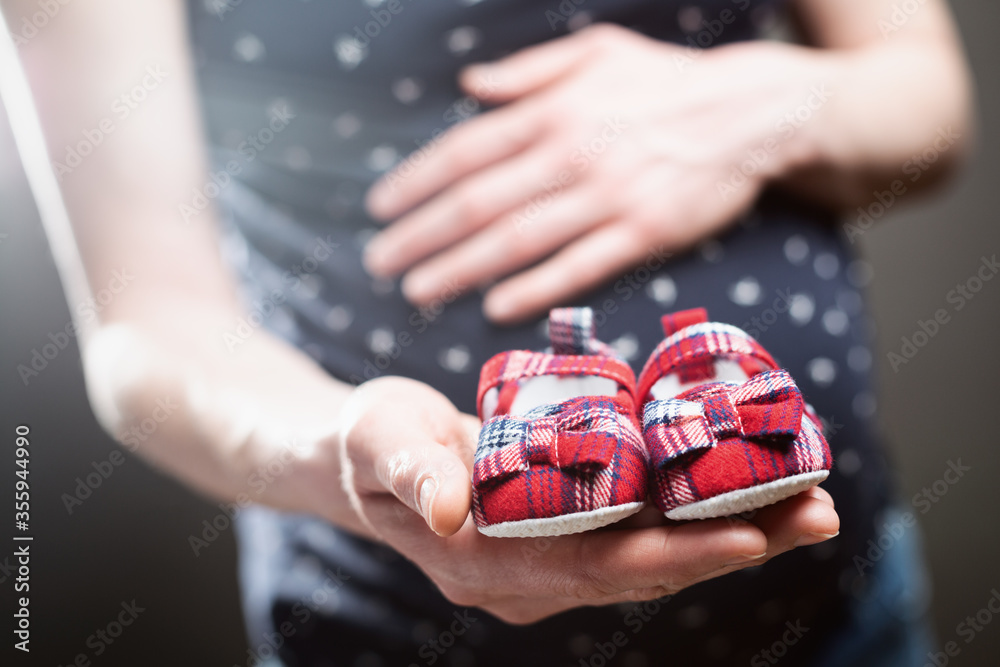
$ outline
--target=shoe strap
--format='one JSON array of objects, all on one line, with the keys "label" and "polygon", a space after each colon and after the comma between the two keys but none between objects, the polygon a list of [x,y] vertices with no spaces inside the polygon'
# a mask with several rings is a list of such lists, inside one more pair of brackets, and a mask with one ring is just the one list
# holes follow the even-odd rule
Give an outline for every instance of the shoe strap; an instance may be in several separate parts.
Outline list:
[{"label": "shoe strap", "polygon": [[559,355],[598,355],[617,356],[613,348],[597,339],[593,311],[588,307],[580,308],[557,308],[550,311],[548,322],[548,329],[550,342],[553,353]]},{"label": "shoe strap", "polygon": [[735,326],[714,322],[700,322],[675,331],[664,339],[653,352],[640,374],[637,395],[640,406],[647,401],[650,390],[659,379],[680,369],[702,368],[709,363],[713,368],[707,380],[714,376],[714,362],[719,359],[729,359],[737,361],[750,376],[764,370],[774,370],[779,367],[769,353],[753,338]]},{"label": "shoe strap", "polygon": [[703,308],[696,308],[665,314],[661,317],[661,322],[666,338],[689,326],[696,324],[704,323],[708,321],[707,309]]},{"label": "shoe strap", "polygon": [[[502,385],[506,387],[511,382],[514,386],[523,379],[546,375],[569,376],[594,376],[612,379],[625,389],[634,403],[635,374],[627,363],[615,357],[598,355],[561,355],[523,350],[517,350],[500,353],[489,360],[482,367],[477,395],[477,409],[482,417],[482,401],[487,392],[493,388]],[[501,395],[505,391],[501,387]],[[508,402],[514,397],[510,396]]]},{"label": "shoe strap", "polygon": [[[681,330],[693,325],[708,322],[707,310],[703,308],[695,308],[687,310],[666,314],[661,317],[661,321],[665,337],[669,337]],[[675,371],[678,375],[681,382],[686,384],[709,381],[715,377],[715,370],[714,363],[710,360],[695,360],[690,363],[682,365]]]},{"label": "shoe strap", "polygon": [[558,308],[550,310],[548,328],[551,350],[546,352],[516,351],[504,352],[493,357],[482,368],[477,398],[477,409],[482,417],[482,402],[485,395],[492,388],[500,386],[496,415],[508,412],[518,390],[518,383],[523,379],[543,375],[584,376],[597,376],[612,379],[625,388],[628,398],[634,402],[635,376],[629,365],[617,356],[613,348],[596,338],[596,326],[592,309],[585,308]]}]

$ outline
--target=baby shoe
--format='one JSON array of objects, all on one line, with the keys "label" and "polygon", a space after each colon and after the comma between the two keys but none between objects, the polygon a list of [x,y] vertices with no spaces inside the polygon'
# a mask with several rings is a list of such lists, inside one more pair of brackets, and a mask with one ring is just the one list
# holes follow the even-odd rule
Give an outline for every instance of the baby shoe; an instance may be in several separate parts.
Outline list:
[{"label": "baby shoe", "polygon": [[780,501],[816,485],[828,476],[832,461],[819,418],[810,406],[806,405],[794,381],[753,338],[735,326],[707,321],[705,309],[695,309],[664,316],[662,322],[666,337],[653,352],[639,376],[637,395],[643,418],[643,434],[651,462],[651,495],[656,505],[670,520],[703,519],[742,513]]},{"label": "baby shoe", "polygon": [[544,352],[510,351],[493,356],[482,368],[477,399],[479,417],[485,421],[480,432],[473,473],[473,517],[480,532],[491,537],[527,537],[563,535],[594,529],[627,517],[643,508],[648,492],[648,462],[635,407],[635,378],[630,366],[594,336],[593,312],[588,308],[552,309],[548,324],[551,349]]}]

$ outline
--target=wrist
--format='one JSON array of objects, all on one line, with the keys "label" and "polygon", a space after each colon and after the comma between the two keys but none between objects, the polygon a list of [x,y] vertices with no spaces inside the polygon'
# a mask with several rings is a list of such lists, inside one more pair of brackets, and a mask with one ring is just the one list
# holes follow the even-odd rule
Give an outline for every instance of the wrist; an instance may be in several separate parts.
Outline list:
[{"label": "wrist", "polygon": [[845,127],[841,120],[841,97],[849,92],[843,82],[850,79],[852,69],[855,65],[852,56],[846,53],[822,52],[801,47],[804,66],[796,85],[800,93],[800,103],[792,110],[786,112],[783,117],[786,126],[791,128],[781,167],[780,178],[790,178],[802,172],[835,164],[840,160],[841,147],[846,140]]},{"label": "wrist", "polygon": [[849,75],[852,64],[850,55],[777,42],[736,43],[714,49],[712,56],[715,65],[728,74],[735,90],[729,101],[742,109],[739,113],[749,120],[745,124],[749,131],[737,157],[741,163],[749,157],[756,163],[757,176],[762,186],[770,182],[782,180],[800,171],[835,160],[839,139],[843,132],[837,121],[839,96],[844,89],[842,83]]}]

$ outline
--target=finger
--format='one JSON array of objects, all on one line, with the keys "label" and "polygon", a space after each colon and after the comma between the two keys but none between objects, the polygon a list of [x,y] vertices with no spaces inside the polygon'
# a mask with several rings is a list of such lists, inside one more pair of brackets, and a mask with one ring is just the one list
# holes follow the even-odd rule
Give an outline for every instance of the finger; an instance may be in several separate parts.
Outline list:
[{"label": "finger", "polygon": [[495,322],[507,324],[521,321],[591,290],[640,262],[647,251],[631,234],[623,230],[621,222],[613,221],[587,234],[581,239],[572,243],[538,266],[515,275],[491,289],[484,299],[484,311],[487,317]]},{"label": "finger", "polygon": [[835,508],[835,503],[831,495],[824,489],[819,486],[815,486],[801,493],[800,495],[805,495],[814,498],[827,504]]},{"label": "finger", "polygon": [[621,37],[624,30],[610,25],[603,24],[593,26],[575,33],[534,46],[522,49],[514,54],[495,62],[471,65],[460,73],[460,83],[465,91],[481,99],[493,102],[509,101],[545,87],[566,75],[603,44]]},{"label": "finger", "polygon": [[673,525],[676,523],[666,518],[663,511],[658,509],[654,504],[648,504],[640,511],[622,520],[601,529],[604,530],[612,530],[630,528],[647,528],[668,525]]},{"label": "finger", "polygon": [[[798,546],[805,546],[835,538],[839,530],[839,518],[833,510],[833,501],[828,493],[818,487],[814,487],[788,500],[740,515],[724,518],[732,525],[756,524],[764,532],[768,540],[766,555],[760,558],[730,564],[691,580],[688,585],[715,578],[743,569],[760,565],[769,560]],[[631,591],[623,595],[628,599],[630,595],[638,599],[650,599],[665,594],[661,589],[655,588]],[[816,532],[833,529],[833,533]]]},{"label": "finger", "polygon": [[465,432],[464,436],[459,436],[466,445],[458,448],[458,454],[463,461],[467,469],[471,472],[474,466],[475,453],[478,442],[479,434],[482,426],[482,422],[477,416],[462,413],[460,426]]},{"label": "finger", "polygon": [[422,551],[427,559],[446,558],[462,553],[462,579],[488,589],[492,600],[499,601],[520,597],[555,600],[562,598],[576,602],[563,608],[637,589],[661,588],[675,591],[731,564],[755,561],[764,557],[767,541],[761,530],[751,523],[735,524],[718,519],[639,530],[601,531],[552,538],[508,539],[489,538],[479,534],[471,521],[445,544],[438,544],[439,553],[428,553],[425,529],[416,523],[384,517],[385,540],[403,553]]},{"label": "finger", "polygon": [[366,209],[375,218],[386,220],[396,217],[467,175],[519,152],[534,142],[542,128],[538,105],[527,103],[506,106],[470,120],[449,130],[437,143],[422,148],[376,182],[366,196]]},{"label": "finger", "polygon": [[550,195],[548,207],[543,209],[537,204],[533,203],[508,215],[485,228],[470,238],[448,249],[413,269],[404,279],[403,290],[408,299],[418,304],[428,303],[436,297],[450,280],[463,284],[480,286],[529,265],[546,256],[605,220],[609,210],[605,202],[598,201],[578,187],[553,199]]},{"label": "finger", "polygon": [[386,434],[386,441],[393,440],[397,445],[389,452],[370,453],[361,487],[374,492],[389,492],[408,507],[421,515],[432,530],[440,535],[451,535],[460,528],[471,508],[471,488],[468,471],[461,457],[438,441],[421,437],[418,433],[396,431]]},{"label": "finger", "polygon": [[[494,602],[508,601],[519,597],[551,602],[565,599],[547,613],[635,590],[658,590],[675,592],[711,574],[740,563],[757,561],[765,555],[767,540],[762,531],[751,523],[734,523],[718,519],[639,530],[601,531],[551,538],[521,539],[489,539],[477,532],[470,517],[461,531],[444,541],[429,540],[423,522],[409,520],[409,514],[393,515],[391,506],[376,499],[372,504],[385,540],[396,549],[426,566],[437,562],[434,579],[440,587],[478,588]],[[446,564],[460,554],[462,566],[459,570]]]},{"label": "finger", "polygon": [[355,492],[359,495],[390,494],[422,517],[430,528],[440,535],[452,534],[461,528],[471,508],[470,457],[465,450],[473,449],[472,434],[456,409],[442,410],[415,409],[405,402],[384,401],[385,418],[358,420],[352,423],[349,406],[345,408],[344,456],[346,460],[345,465]]},{"label": "finger", "polygon": [[766,534],[768,542],[767,553],[769,559],[799,546],[806,546],[831,539],[839,533],[840,521],[837,513],[829,503],[806,492],[772,505],[760,509],[746,518]]},{"label": "finger", "polygon": [[597,532],[563,538],[565,543],[554,548],[537,567],[548,567],[565,579],[567,574],[573,578],[564,582],[562,594],[569,597],[594,598],[620,594],[635,589],[659,589],[677,591],[704,576],[732,564],[752,561],[761,558],[766,552],[766,536],[752,524],[734,524],[721,519],[708,520],[646,529]]},{"label": "finger", "polygon": [[[626,528],[641,528],[662,525],[673,525],[671,521],[665,518],[662,512],[652,505],[648,505],[639,512],[605,528],[607,530]],[[820,487],[816,486],[804,491],[800,495],[811,497],[827,504],[831,507],[836,507],[830,494]],[[746,521],[739,514],[728,519],[732,521]],[[756,513],[747,513],[747,519]]]},{"label": "finger", "polygon": [[463,180],[397,221],[368,244],[365,256],[366,268],[378,275],[393,275],[408,268],[418,261],[465,238],[519,204],[536,196],[552,183],[560,187],[558,177],[559,164],[552,149],[537,146],[467,176]]}]

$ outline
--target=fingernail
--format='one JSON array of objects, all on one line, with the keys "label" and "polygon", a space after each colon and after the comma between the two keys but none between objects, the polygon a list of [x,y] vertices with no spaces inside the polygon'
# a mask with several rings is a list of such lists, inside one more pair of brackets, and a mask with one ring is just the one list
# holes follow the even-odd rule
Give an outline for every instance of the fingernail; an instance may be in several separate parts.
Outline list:
[{"label": "fingernail", "polygon": [[801,547],[816,544],[833,538],[840,534],[839,532],[831,534],[815,533],[807,533],[800,536],[794,543],[794,547]]},{"label": "fingernail", "polygon": [[434,529],[432,514],[433,503],[438,489],[437,481],[433,478],[428,478],[420,485],[419,496],[419,505],[421,513],[433,531]]},{"label": "fingernail", "polygon": [[726,566],[736,565],[760,559],[766,556],[766,552],[763,552],[757,555],[745,555],[747,554],[740,555],[726,563]]}]

